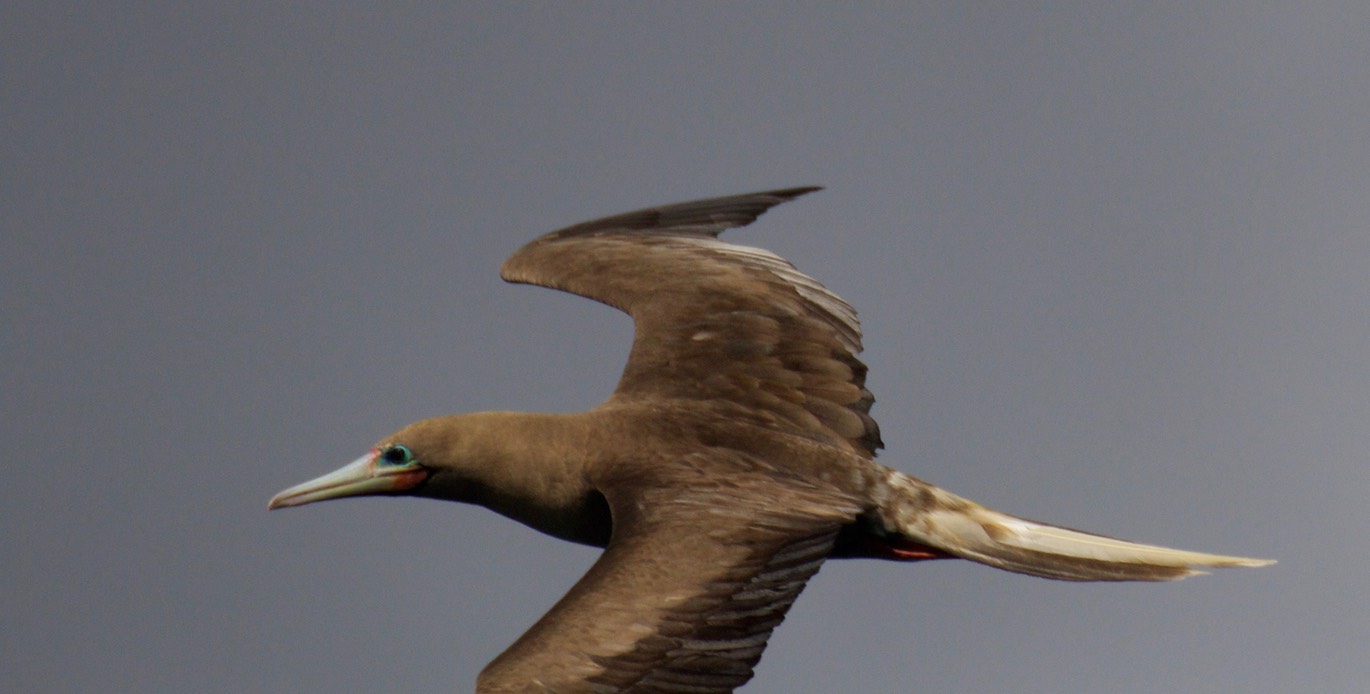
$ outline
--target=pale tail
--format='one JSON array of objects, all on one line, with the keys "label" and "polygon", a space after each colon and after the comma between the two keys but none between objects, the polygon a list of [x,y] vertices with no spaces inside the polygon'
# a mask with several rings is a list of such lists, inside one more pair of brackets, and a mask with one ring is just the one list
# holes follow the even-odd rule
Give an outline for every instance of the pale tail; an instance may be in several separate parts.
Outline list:
[{"label": "pale tail", "polygon": [[1154,581],[1173,580],[1204,572],[1202,568],[1257,567],[1276,563],[1272,560],[1216,555],[1135,543],[1019,518],[990,509],[893,470],[889,482],[893,494],[883,510],[886,523],[909,538],[959,557],[1010,571],[1054,579],[1080,581]]}]

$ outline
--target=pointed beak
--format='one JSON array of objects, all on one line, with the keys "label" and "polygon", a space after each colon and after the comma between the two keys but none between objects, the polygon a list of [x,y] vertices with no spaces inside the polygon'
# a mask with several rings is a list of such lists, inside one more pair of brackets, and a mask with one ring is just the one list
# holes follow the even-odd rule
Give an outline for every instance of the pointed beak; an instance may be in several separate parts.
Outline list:
[{"label": "pointed beak", "polygon": [[356,496],[401,494],[415,488],[428,478],[428,471],[417,465],[402,466],[376,465],[380,450],[373,449],[366,455],[335,471],[284,490],[273,497],[268,504],[268,510],[303,505],[319,501]]}]

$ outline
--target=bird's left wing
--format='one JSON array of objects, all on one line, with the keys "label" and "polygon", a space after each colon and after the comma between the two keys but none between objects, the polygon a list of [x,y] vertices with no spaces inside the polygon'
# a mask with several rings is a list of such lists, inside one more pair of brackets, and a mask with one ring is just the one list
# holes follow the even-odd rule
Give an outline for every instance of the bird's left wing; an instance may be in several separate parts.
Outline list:
[{"label": "bird's left wing", "polygon": [[604,553],[569,593],[482,673],[477,692],[607,692],[722,694],[747,683],[773,629],[830,552],[839,527],[853,519],[860,508],[846,495],[790,477],[740,454],[715,452],[690,455],[672,465],[651,467],[670,479],[642,480],[640,468],[619,480],[600,480],[613,515],[613,535]]}]

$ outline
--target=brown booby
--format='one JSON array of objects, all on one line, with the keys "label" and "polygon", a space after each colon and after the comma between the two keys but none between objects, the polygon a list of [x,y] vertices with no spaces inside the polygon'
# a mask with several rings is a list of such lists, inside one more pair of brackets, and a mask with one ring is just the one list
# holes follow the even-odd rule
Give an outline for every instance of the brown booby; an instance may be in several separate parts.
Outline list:
[{"label": "brown booby", "polygon": [[542,236],[517,251],[502,267],[503,279],[571,292],[623,310],[633,318],[636,331],[625,371],[608,401],[575,415],[490,412],[440,417],[409,424],[342,469],[282,491],[269,502],[271,510],[355,495],[409,495],[479,504],[558,538],[605,548],[598,560],[558,603],[479,675],[476,692],[729,693],[749,680],[772,632],[811,576],[827,558],[966,559],[1014,572],[1073,581],[1172,580],[1200,572],[1199,567],[1255,567],[1272,562],[1143,545],[1032,521],[996,511],[873,461],[882,441],[871,408],[856,311],[841,299],[773,252],[719,241],[720,232],[749,224],[769,208],[818,189],[804,187],[724,197],[651,208],[571,226]]}]

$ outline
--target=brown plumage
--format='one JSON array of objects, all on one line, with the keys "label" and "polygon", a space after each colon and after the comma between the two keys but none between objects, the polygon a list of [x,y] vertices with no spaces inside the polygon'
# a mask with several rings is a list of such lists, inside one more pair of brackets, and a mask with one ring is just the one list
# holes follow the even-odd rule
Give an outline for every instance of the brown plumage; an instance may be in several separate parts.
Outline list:
[{"label": "brown plumage", "polygon": [[565,415],[488,412],[423,420],[387,437],[365,456],[335,472],[286,490],[271,500],[271,508],[367,494],[414,495],[479,504],[559,538],[607,548],[595,565],[557,604],[480,674],[477,692],[729,693],[749,680],[770,634],[825,558],[858,557],[904,560],[959,557],[1022,573],[1068,580],[1168,580],[1196,573],[1195,567],[1258,566],[1269,562],[1141,545],[1026,520],[992,510],[874,462],[882,438],[873,418],[856,314],[848,304],[774,254],[717,240],[725,229],[747,225],[772,206],[817,189],[794,188],[657,207],[580,224],[540,237],[515,253],[501,269],[504,279],[569,291],[617,307],[634,318],[635,335],[627,366],[611,398],[591,411]]}]

